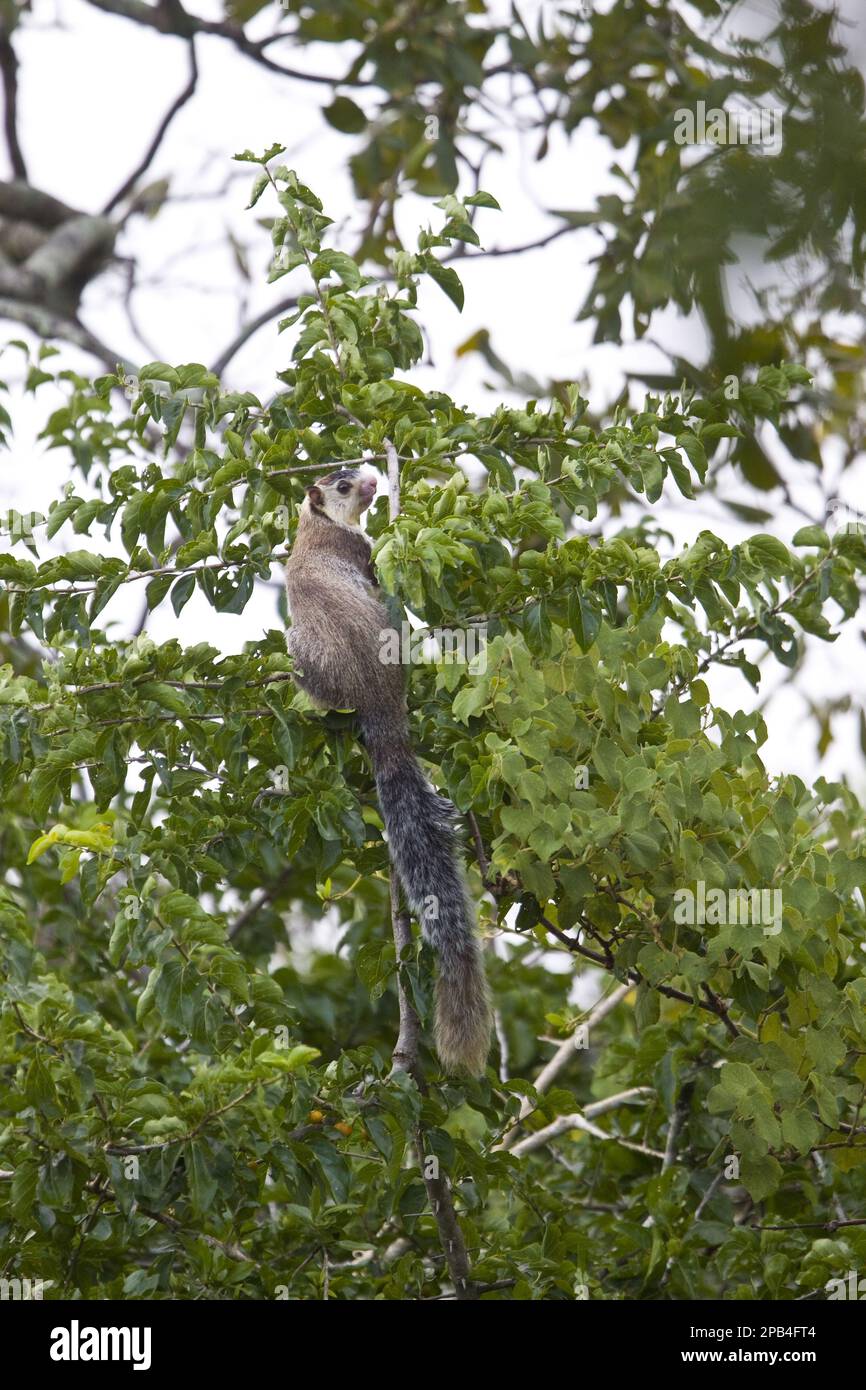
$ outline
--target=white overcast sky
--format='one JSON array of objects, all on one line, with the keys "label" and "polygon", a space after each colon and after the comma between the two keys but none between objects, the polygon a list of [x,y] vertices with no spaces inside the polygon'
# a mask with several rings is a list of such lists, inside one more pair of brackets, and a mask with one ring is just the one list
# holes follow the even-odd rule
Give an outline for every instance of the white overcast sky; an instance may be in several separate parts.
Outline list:
[{"label": "white overcast sky", "polygon": [[[272,75],[219,39],[197,39],[200,74],[197,96],[177,116],[147,178],[170,177],[173,194],[185,196],[154,220],[131,218],[116,248],[119,256],[136,256],[141,287],[134,300],[138,325],[150,348],[132,336],[122,302],[123,267],[108,271],[86,294],[82,317],[102,340],[134,361],[212,362],[238,329],[238,273],[225,233],[246,246],[252,274],[242,318],[250,317],[296,288],[293,276],[265,284],[270,240],[245,207],[252,171],[232,163],[232,153],[283,142],[287,160],[316,191],[341,230],[358,221],[346,163],[356,141],[331,130],[320,115],[329,89]],[[187,45],[101,11],[80,0],[37,0],[14,37],[19,58],[22,143],[32,183],[83,210],[98,211],[147,148],[161,115],[187,81]],[[647,345],[591,345],[592,325],[574,318],[590,284],[601,237],[586,230],[534,253],[461,264],[467,302],[461,316],[435,286],[422,289],[419,315],[428,335],[431,361],[413,374],[421,386],[445,390],[474,409],[491,410],[498,398],[485,387],[487,370],[477,355],[456,358],[454,349],[481,326],[490,329],[497,353],[515,368],[584,381],[595,409],[616,397],[626,372],[639,366],[666,367],[664,355]],[[612,153],[596,129],[584,123],[572,137],[554,131],[546,160],[535,162],[537,135],[526,137],[507,125],[496,131],[505,153],[488,159],[482,184],[498,198],[503,213],[482,212],[477,225],[485,246],[508,246],[530,241],[555,225],[544,209],[591,207],[599,194],[616,186],[608,171]],[[807,701],[862,696],[864,657],[861,620],[831,646],[816,641],[795,689],[779,689],[767,710],[770,737],[763,756],[772,772],[794,771],[807,781],[846,774],[862,794],[865,768],[854,713],[834,719],[835,742],[819,761]],[[0,369],[11,388],[15,437],[11,451],[0,457],[0,507],[44,511],[68,477],[67,461],[37,441],[38,431],[56,401],[50,387],[28,399],[20,393],[20,356],[11,350]],[[276,624],[276,592],[263,586],[240,617],[215,615],[197,590],[178,621],[166,604],[148,620],[154,639],[208,640],[229,652]],[[677,548],[708,526],[733,544],[757,528],[739,525],[711,498],[689,503],[667,492],[654,513],[675,535]],[[262,329],[229,366],[226,385],[267,395],[290,354],[274,323]],[[670,313],[653,320],[652,336],[688,356],[701,357],[701,325]],[[275,58],[321,73],[345,70],[347,53],[322,44],[303,51],[287,45],[270,50]],[[752,707],[755,697],[740,677],[715,668],[709,678],[713,697],[728,708]],[[401,234],[412,246],[417,227],[440,215],[428,201],[409,196],[398,211]],[[122,633],[138,620],[143,587],[122,590],[107,612]],[[862,69],[866,50],[863,0],[845,0],[850,47]],[[804,520],[770,494],[767,529],[788,542]],[[796,501],[818,515],[820,495],[804,465],[789,482]],[[772,11],[770,0],[742,5],[740,23],[754,34]],[[853,507],[864,490],[862,459],[836,488]],[[63,345],[64,362],[97,374],[105,369]],[[763,500],[728,476],[725,495],[763,505]],[[785,678],[781,668],[768,661],[761,701]],[[745,264],[730,285],[739,304],[749,303]],[[204,17],[222,17],[210,0],[190,0],[189,9]],[[240,170],[221,196],[198,202],[189,195],[222,188]],[[83,538],[60,533],[54,545],[80,548]],[[531,26],[543,5],[524,3],[519,8]],[[0,339],[28,336],[13,324]],[[750,262],[747,275],[753,281],[762,268]],[[97,530],[89,545],[105,548]]]}]

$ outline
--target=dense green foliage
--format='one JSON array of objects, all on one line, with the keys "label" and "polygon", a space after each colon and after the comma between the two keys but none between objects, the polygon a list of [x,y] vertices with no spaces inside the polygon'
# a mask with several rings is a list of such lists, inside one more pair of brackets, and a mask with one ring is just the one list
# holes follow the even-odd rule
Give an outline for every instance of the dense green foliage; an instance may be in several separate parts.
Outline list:
[{"label": "dense green foliage", "polygon": [[[147,255],[152,220],[166,218],[170,237],[185,235],[174,201],[213,197],[190,172],[184,144],[162,146],[174,119],[227,80],[217,59],[260,77],[281,103],[288,130],[298,106],[320,111],[316,148],[343,151],[358,202],[353,251],[358,263],[383,267],[401,246],[397,208],[409,189],[431,198],[496,184],[502,156],[555,164],[557,196],[546,197],[534,238],[503,236],[499,251],[527,245],[569,247],[576,267],[593,259],[591,282],[558,271],[556,293],[589,323],[596,343],[658,343],[661,357],[630,366],[652,390],[677,389],[683,379],[703,391],[781,360],[807,361],[819,389],[775,436],[747,433],[719,452],[708,485],[739,515],[743,504],[728,484],[745,480],[755,491],[752,509],[771,511],[778,496],[823,478],[839,444],[846,469],[862,448],[865,423],[862,350],[866,253],[866,88],[859,62],[856,3],[847,3],[842,20],[821,0],[598,0],[559,5],[473,0],[224,0],[222,18],[200,17],[193,2],[149,5],[122,0],[91,0],[94,40],[127,62],[136,40],[162,38],[167,60],[152,85],[154,109],[128,112],[129,139],[110,152],[100,139],[98,108],[89,140],[111,172],[112,197],[103,209],[140,295],[156,258]],[[114,360],[72,314],[83,284],[105,271],[108,258],[94,255],[77,267],[72,283],[17,289],[12,275],[4,277],[4,313],[44,336],[64,338]],[[772,114],[777,142],[679,144],[677,126],[702,102],[704,109]],[[22,93],[42,43],[51,46],[52,6],[6,2],[1,19],[10,73],[20,60]],[[0,214],[13,220],[12,237],[0,235],[4,255],[21,259],[20,218],[53,228],[58,208],[44,193],[69,194],[61,179],[55,189],[0,187]],[[540,372],[531,354],[509,366],[496,353],[499,324],[471,325],[465,349],[481,352],[503,386]],[[16,180],[26,180],[26,162],[16,134],[16,89],[13,81],[5,133]],[[705,333],[703,349],[668,332],[671,311],[694,312]],[[607,153],[606,178],[585,179],[586,135]],[[148,290],[151,324],[170,318],[172,285]],[[256,242],[227,235],[227,249],[245,277]],[[214,351],[212,363],[230,363],[247,331]],[[181,89],[164,92],[182,49]],[[47,148],[39,168],[53,171]],[[551,187],[546,171],[532,185]],[[542,392],[558,386],[542,376]]]},{"label": "dense green foliage", "polygon": [[[697,311],[706,336],[707,354],[700,359],[683,346],[666,371],[639,374],[653,389],[676,389],[684,379],[703,391],[786,358],[812,365],[821,391],[798,415],[788,415],[773,444],[749,431],[717,455],[711,487],[728,464],[756,490],[755,506],[825,463],[828,435],[842,439],[846,466],[854,461],[864,437],[863,328],[866,245],[866,90],[850,28],[812,0],[774,0],[753,9],[732,0],[613,0],[598,4],[507,6],[476,0],[377,0],[360,6],[353,0],[289,0],[284,28],[317,68],[315,45],[332,45],[345,64],[323,117],[346,137],[355,192],[370,210],[355,256],[384,264],[400,243],[394,211],[407,187],[434,198],[477,183],[503,144],[503,132],[518,129],[537,162],[556,157],[572,170],[540,242],[594,229],[593,262],[592,284],[576,312],[592,322],[595,342],[655,341],[657,317],[663,310]],[[756,142],[683,146],[676,138],[681,116],[701,104],[708,110],[776,113],[778,149]],[[610,190],[590,201],[581,198],[580,145],[568,151],[568,138],[589,126],[609,144]],[[498,325],[468,339],[506,383],[509,369],[487,347]],[[229,9],[242,22],[266,10],[268,0],[240,0]],[[515,366],[515,377],[535,367],[524,360]],[[727,487],[720,500],[739,511]]]},{"label": "dense green foliage", "polygon": [[[702,676],[715,661],[758,681],[744,641],[792,666],[805,639],[833,640],[828,614],[854,615],[866,559],[862,533],[805,527],[791,547],[765,533],[731,547],[708,531],[667,560],[659,524],[593,530],[599,504],[624,484],[654,504],[669,477],[687,499],[700,492],[718,451],[767,422],[789,428],[810,376],[797,365],[764,366],[729,392],[666,394],[595,429],[577,389],[482,417],[403,378],[423,349],[414,309],[418,277],[429,275],[459,305],[460,281],[433,253],[476,238],[472,211],[492,198],[441,199],[441,229],[394,255],[390,288],[328,245],[328,217],[273,149],[261,158],[253,198],[270,199],[280,269],[306,278],[295,316],[283,324],[292,350],[273,400],[223,393],[204,367],[150,364],[135,383],[59,372],[69,400],[46,421],[45,438],[70,454],[74,480],[46,517],[46,533],[83,539],[41,562],[32,518],[10,517],[15,552],[0,557],[2,621],[19,646],[0,676],[0,845],[7,881],[0,893],[0,1169],[0,1275],[51,1280],[50,1295],[182,1297],[424,1298],[452,1288],[420,1168],[435,1159],[453,1195],[475,1283],[497,1298],[800,1296],[859,1265],[860,1231],[758,1230],[862,1213],[861,1108],[866,1080],[862,810],[847,786],[769,776],[762,763],[763,717],[714,707]],[[112,637],[110,621],[129,586],[144,586],[150,611],[201,593],[218,613],[238,613],[290,544],[304,481],[333,460],[368,458],[381,467],[392,444],[401,459],[402,511],[392,523],[382,498],[368,520],[381,579],[394,598],[432,628],[487,623],[486,670],[440,662],[409,669],[413,735],[432,776],[475,827],[464,838],[484,933],[508,945],[488,957],[501,1037],[483,1081],[445,1080],[428,1053],[426,1094],[404,1073],[388,1075],[397,1028],[396,975],[426,1015],[432,966],[425,950],[397,962],[391,935],[387,857],[371,774],[348,714],[316,714],[293,686],[280,625],[240,651]],[[674,894],[702,882],[711,888],[781,890],[781,921],[681,923]],[[574,1049],[552,1085],[536,1095],[538,1069],[584,1018],[567,1000],[576,969],[635,987]],[[528,1098],[522,1137],[625,1090],[633,1094],[538,1146],[498,1147]],[[328,910],[339,925],[339,950],[312,950],[303,925]],[[54,377],[44,350],[29,372],[35,392]]]}]

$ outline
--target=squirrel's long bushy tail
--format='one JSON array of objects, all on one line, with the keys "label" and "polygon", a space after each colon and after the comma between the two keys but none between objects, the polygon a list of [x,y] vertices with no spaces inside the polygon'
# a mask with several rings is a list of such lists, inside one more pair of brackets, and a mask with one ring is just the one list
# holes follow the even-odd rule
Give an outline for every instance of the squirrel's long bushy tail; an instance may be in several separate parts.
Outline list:
[{"label": "squirrel's long bushy tail", "polygon": [[391,856],[411,910],[419,919],[424,937],[437,954],[439,967],[436,987],[435,1032],[437,1052],[446,1071],[463,1067],[475,1076],[483,1072],[490,1043],[491,1010],[479,939],[475,929],[475,916],[457,854],[453,822],[455,813],[451,803],[437,794],[424,775],[406,739],[395,735],[393,722],[373,713],[361,716],[361,729],[371,758]]}]

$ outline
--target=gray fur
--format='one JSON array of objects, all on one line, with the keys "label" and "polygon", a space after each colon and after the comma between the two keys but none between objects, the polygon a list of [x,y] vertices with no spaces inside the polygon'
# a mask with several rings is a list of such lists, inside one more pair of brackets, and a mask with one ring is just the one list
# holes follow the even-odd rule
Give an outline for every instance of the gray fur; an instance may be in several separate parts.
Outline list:
[{"label": "gray fur", "polygon": [[391,624],[378,595],[366,536],[327,517],[330,478],[318,480],[302,510],[296,541],[286,568],[287,589],[293,625],[288,637],[297,683],[325,708],[355,708],[373,768],[391,856],[410,907],[438,958],[435,1029],[437,1050],[444,1067],[450,1071],[463,1067],[475,1075],[483,1072],[489,1046],[491,1023],[490,1003],[473,909],[457,851],[452,803],[436,793],[422,771],[410,747],[402,667],[379,661],[383,633]]}]

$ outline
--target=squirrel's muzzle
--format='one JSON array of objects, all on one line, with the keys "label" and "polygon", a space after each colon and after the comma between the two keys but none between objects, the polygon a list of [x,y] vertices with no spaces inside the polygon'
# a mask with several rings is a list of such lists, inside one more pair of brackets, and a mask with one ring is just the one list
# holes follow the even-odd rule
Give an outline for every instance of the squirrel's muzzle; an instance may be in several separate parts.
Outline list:
[{"label": "squirrel's muzzle", "polygon": [[362,510],[367,508],[371,503],[377,489],[377,479],[373,474],[363,476],[359,482],[359,496]]}]

